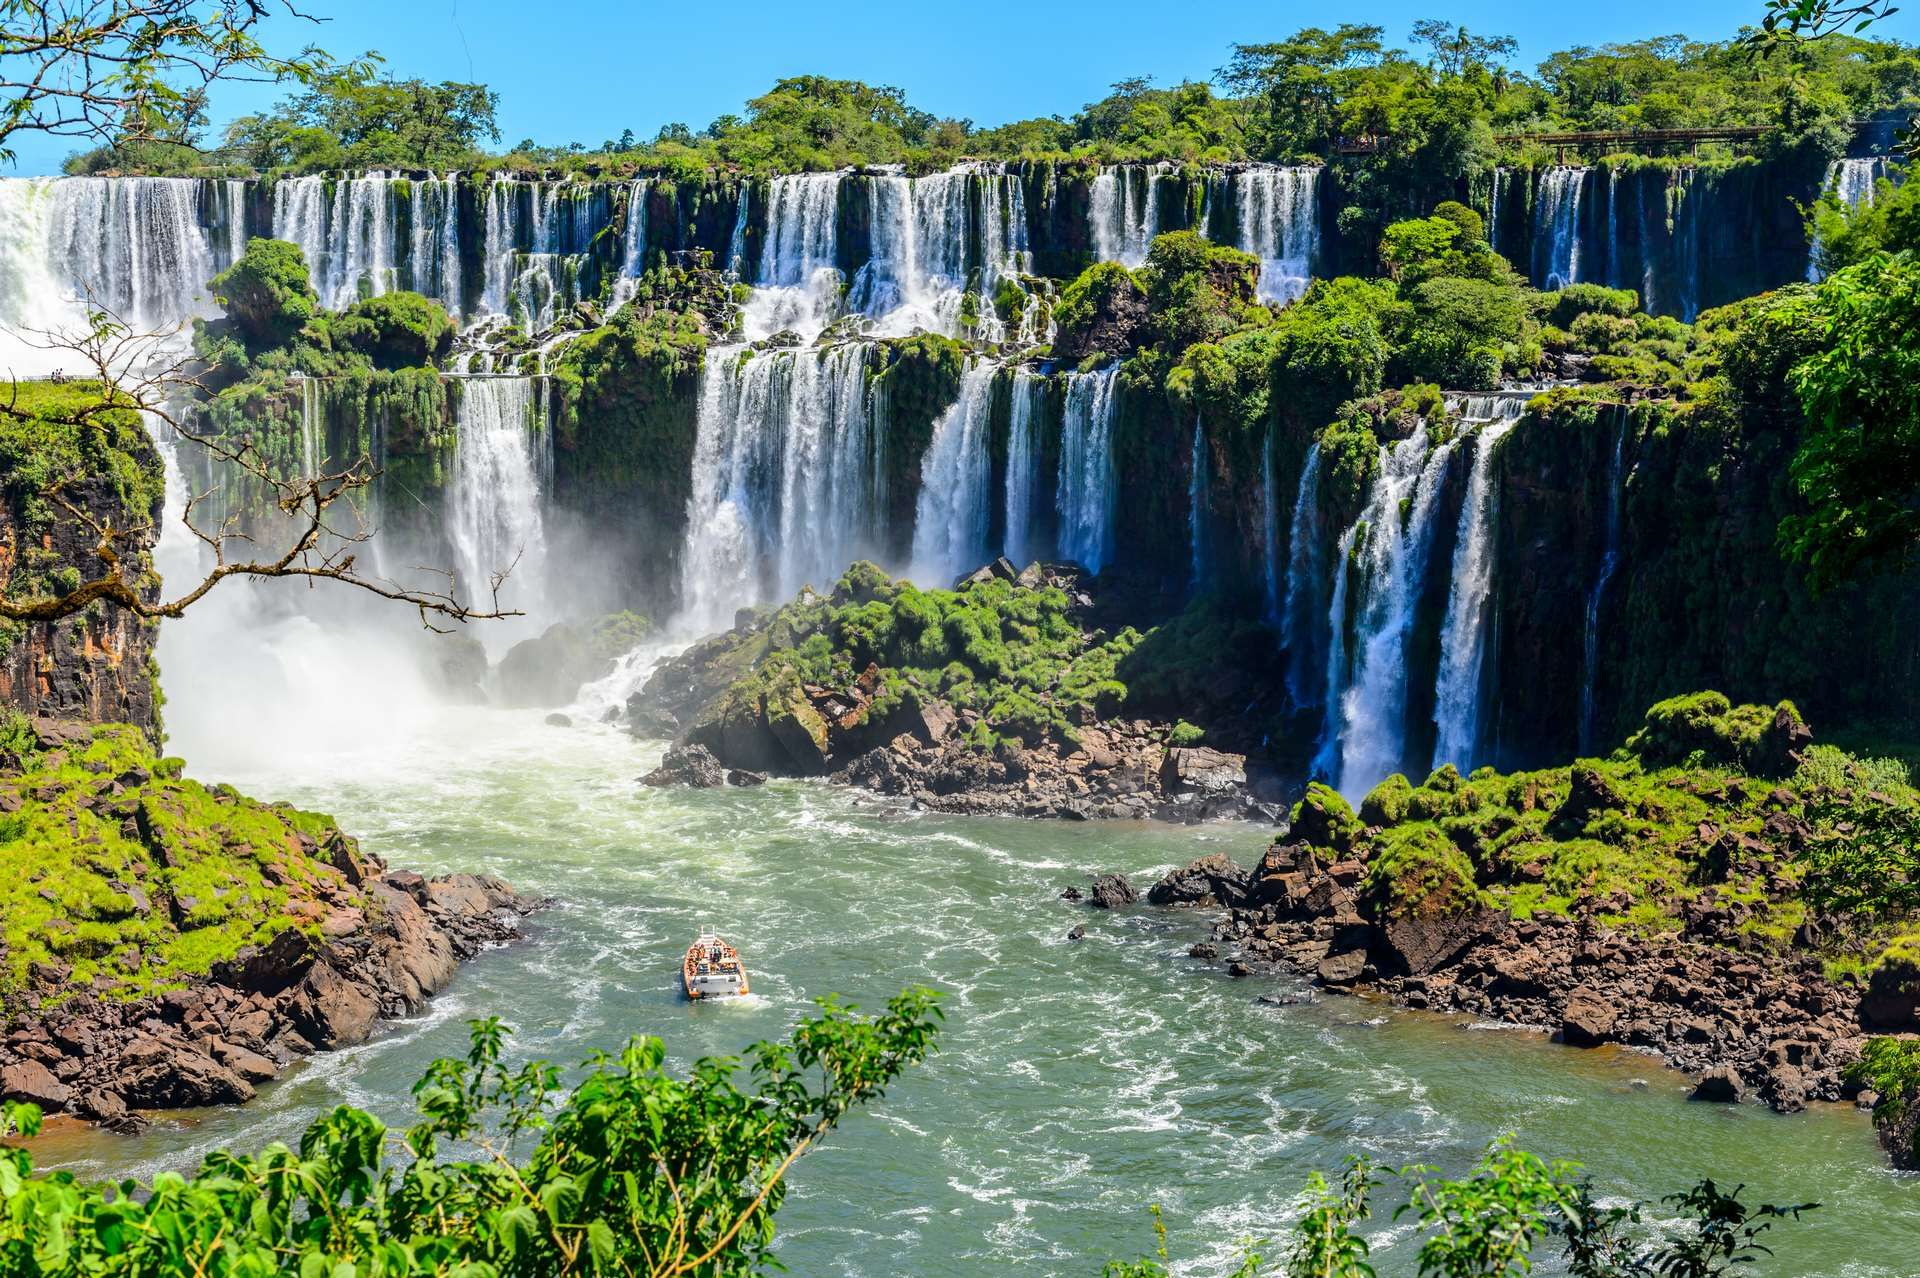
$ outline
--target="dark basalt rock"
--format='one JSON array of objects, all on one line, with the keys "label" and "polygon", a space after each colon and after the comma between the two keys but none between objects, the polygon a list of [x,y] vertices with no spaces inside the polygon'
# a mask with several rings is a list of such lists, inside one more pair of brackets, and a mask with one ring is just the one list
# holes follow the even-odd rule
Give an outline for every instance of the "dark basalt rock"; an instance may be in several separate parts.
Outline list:
[{"label": "dark basalt rock", "polygon": [[1232,908],[1244,903],[1252,876],[1223,853],[1216,853],[1196,860],[1183,869],[1170,872],[1149,889],[1147,900],[1154,905],[1179,905],[1214,908]]},{"label": "dark basalt rock", "polygon": [[431,880],[404,870],[379,875],[378,862],[361,859],[368,909],[342,906],[320,923],[321,941],[289,928],[265,946],[243,951],[192,986],[125,1003],[84,991],[62,1002],[54,1020],[24,1011],[0,1029],[0,1095],[75,1115],[117,1131],[136,1131],[145,1124],[138,1110],[241,1103],[298,1056],[363,1042],[382,1019],[411,1014],[452,981],[458,962],[520,935],[518,919],[543,905],[488,876],[456,875]]},{"label": "dark basalt rock", "polygon": [[727,783],[727,771],[710,750],[701,745],[676,746],[668,751],[657,768],[641,778],[642,784],[652,787],[683,786],[699,789],[718,788]]},{"label": "dark basalt rock", "polygon": [[1108,874],[1099,876],[1092,881],[1088,896],[1091,905],[1095,908],[1111,910],[1134,904],[1139,900],[1138,894],[1123,874]]}]

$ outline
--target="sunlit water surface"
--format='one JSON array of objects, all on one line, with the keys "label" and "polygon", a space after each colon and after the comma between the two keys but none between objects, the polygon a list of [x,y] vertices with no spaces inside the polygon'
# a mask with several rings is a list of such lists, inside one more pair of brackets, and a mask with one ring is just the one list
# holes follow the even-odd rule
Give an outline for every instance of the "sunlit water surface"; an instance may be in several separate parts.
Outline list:
[{"label": "sunlit water surface", "polygon": [[[517,1029],[517,1052],[572,1062],[640,1032],[663,1035],[678,1063],[785,1033],[817,997],[837,991],[871,1008],[910,982],[946,992],[941,1052],[799,1166],[780,1226],[779,1254],[797,1275],[1094,1275],[1103,1259],[1150,1246],[1149,1203],[1162,1205],[1183,1273],[1220,1273],[1240,1238],[1283,1231],[1308,1171],[1336,1172],[1348,1153],[1459,1170],[1505,1131],[1544,1155],[1582,1158],[1607,1193],[1654,1198],[1708,1174],[1749,1184],[1755,1199],[1823,1203],[1807,1222],[1777,1231],[1775,1274],[1910,1274],[1920,1237],[1920,1181],[1887,1172],[1865,1120],[1837,1107],[1795,1116],[1687,1103],[1683,1081],[1640,1055],[1565,1050],[1538,1038],[1336,997],[1271,1007],[1258,995],[1309,993],[1290,976],[1233,979],[1184,956],[1209,920],[1146,908],[1108,915],[1058,901],[1060,888],[1116,868],[1141,881],[1208,851],[1254,859],[1263,839],[1253,827],[1041,823],[934,816],[809,782],[718,792],[646,789],[635,782],[662,750],[604,728],[550,728],[539,714],[414,706],[375,731],[311,734],[267,704],[248,722],[243,704],[195,718],[174,687],[172,743],[201,777],[328,812],[396,867],[489,872],[557,899],[520,944],[473,961],[427,1015],[392,1027],[370,1044],[303,1063],[249,1106],[167,1119],[136,1139],[66,1131],[42,1143],[40,1158],[103,1177],[189,1166],[208,1149],[290,1139],[321,1109],[346,1101],[404,1123],[410,1086],[430,1059],[462,1049],[467,1018],[498,1013]],[[677,958],[702,918],[744,946],[757,994],[737,1005],[688,1006],[677,990]],[[1381,1273],[1410,1273],[1413,1247],[1406,1226],[1382,1222],[1375,1237]]]}]

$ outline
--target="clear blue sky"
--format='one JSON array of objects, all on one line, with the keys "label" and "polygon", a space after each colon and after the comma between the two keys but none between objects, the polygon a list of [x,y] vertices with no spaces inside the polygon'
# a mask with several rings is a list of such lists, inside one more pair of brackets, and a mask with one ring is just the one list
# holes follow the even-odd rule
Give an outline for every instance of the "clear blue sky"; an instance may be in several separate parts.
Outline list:
[{"label": "clear blue sky", "polygon": [[[331,19],[317,27],[278,17],[267,30],[276,48],[314,40],[337,55],[378,50],[396,76],[485,81],[500,92],[502,141],[598,142],[630,127],[642,139],[676,119],[697,129],[787,75],[812,72],[899,86],[923,109],[988,125],[1036,115],[1070,114],[1123,76],[1149,75],[1162,85],[1211,75],[1234,42],[1272,41],[1306,25],[1332,26],[1342,21],[1380,23],[1400,43],[1414,19],[1439,16],[1481,33],[1514,35],[1523,67],[1560,48],[1676,33],[1719,39],[1760,16],[1763,0],[1716,0],[1692,5],[1629,0],[1521,4],[1462,0],[1367,0],[1361,3],[1227,3],[1220,0],[1078,0],[1074,3],[992,0],[876,4],[807,0],[373,0],[301,0],[302,7]],[[71,143],[17,136],[18,173],[56,172]],[[215,96],[215,124],[273,101],[277,90],[239,85]],[[1920,5],[1880,25],[1887,37],[1920,40]]]}]

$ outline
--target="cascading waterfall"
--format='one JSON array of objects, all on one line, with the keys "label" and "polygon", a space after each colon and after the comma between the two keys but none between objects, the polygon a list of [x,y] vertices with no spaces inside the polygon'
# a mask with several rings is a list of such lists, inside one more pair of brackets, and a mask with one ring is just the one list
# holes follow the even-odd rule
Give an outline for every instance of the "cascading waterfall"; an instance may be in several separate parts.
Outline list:
[{"label": "cascading waterfall", "polygon": [[53,273],[67,284],[69,292],[139,328],[172,326],[199,312],[207,302],[206,284],[214,272],[215,259],[208,233],[199,223],[199,183],[187,178],[71,178],[52,181],[46,253]]},{"label": "cascading waterfall", "polygon": [[1100,260],[1119,262],[1131,268],[1144,264],[1152,240],[1159,232],[1159,186],[1172,167],[1162,162],[1151,165],[1130,165],[1104,168],[1094,179],[1091,189],[1091,226],[1095,256]]},{"label": "cascading waterfall", "polygon": [[1320,246],[1318,207],[1318,167],[1259,166],[1247,167],[1232,175],[1233,203],[1236,216],[1236,246],[1261,260],[1257,295],[1265,302],[1286,304],[1305,293]]},{"label": "cascading waterfall", "polygon": [[937,421],[922,464],[911,561],[913,578],[926,587],[943,587],[988,559],[987,542],[990,517],[990,462],[988,434],[995,366],[986,360],[976,360],[963,371],[958,397]]},{"label": "cascading waterfall", "polygon": [[637,178],[628,184],[625,221],[622,233],[623,243],[622,261],[608,309],[615,310],[633,297],[637,281],[646,269],[647,236],[646,231],[648,178]]},{"label": "cascading waterfall", "polygon": [[1196,414],[1190,451],[1189,502],[1190,586],[1196,592],[1205,585],[1208,563],[1207,528],[1210,497],[1210,465],[1202,419]]},{"label": "cascading waterfall", "polygon": [[545,387],[542,379],[504,376],[477,376],[458,379],[459,401],[447,533],[454,550],[458,577],[465,594],[479,602],[489,600],[492,577],[502,572],[510,573],[498,594],[501,606],[527,613],[514,627],[486,627],[484,637],[499,645],[543,628],[552,618],[544,616],[547,561],[543,509],[543,478],[551,469],[546,463],[551,442],[545,415]]},{"label": "cascading waterfall", "polygon": [[1606,279],[1609,287],[1621,288],[1621,261],[1618,220],[1618,188],[1621,171],[1616,167],[1608,169],[1606,239],[1607,248],[1606,267]]},{"label": "cascading waterfall", "polygon": [[868,262],[857,272],[848,291],[848,308],[875,321],[874,332],[884,336],[906,335],[918,327],[957,336],[967,327],[985,341],[1001,341],[1006,333],[992,303],[998,282],[1027,266],[1025,202],[1018,178],[980,165],[968,165],[915,179],[889,173],[866,178],[871,188],[871,250]]},{"label": "cascading waterfall", "polygon": [[486,277],[482,303],[485,312],[512,317],[533,334],[551,328],[561,309],[580,298],[579,277],[598,227],[595,217],[582,214],[579,188],[567,181],[527,180],[497,176],[488,187],[485,208]]},{"label": "cascading waterfall", "polygon": [[[273,186],[273,237],[299,244],[308,263],[316,294],[327,309],[343,309],[361,298],[405,288],[439,300],[456,316],[461,310],[458,174],[407,180],[392,173],[376,171],[349,178],[306,176],[279,179]],[[399,205],[408,203],[408,236],[401,240]]]},{"label": "cascading waterfall", "polygon": [[[1847,208],[1871,207],[1875,201],[1878,181],[1891,176],[1884,157],[1862,157],[1837,159],[1829,165],[1823,185],[1823,192],[1832,196]],[[1811,243],[1806,279],[1810,282],[1819,282],[1825,275],[1820,263],[1822,245],[1817,231]]]},{"label": "cascading waterfall", "polygon": [[838,193],[844,173],[781,175],[770,180],[767,220],[753,293],[742,314],[747,338],[757,341],[789,328],[809,338],[824,329],[837,310],[842,276],[837,268]]},{"label": "cascading waterfall", "polygon": [[[1354,568],[1365,591],[1356,613],[1351,676],[1330,671],[1327,740],[1338,744],[1338,789],[1354,800],[1405,763],[1408,648],[1449,456],[1458,443],[1457,437],[1434,449],[1423,430],[1385,450],[1368,505],[1360,519],[1366,531]],[[1330,627],[1344,625],[1344,616],[1330,616]]]},{"label": "cascading waterfall", "polygon": [[1541,173],[1535,212],[1535,275],[1541,289],[1554,290],[1579,281],[1581,274],[1580,228],[1582,203],[1589,170],[1581,167],[1554,166]]},{"label": "cascading waterfall", "polygon": [[1624,454],[1626,439],[1626,425],[1623,417],[1615,432],[1607,481],[1608,489],[1604,550],[1599,568],[1586,602],[1583,650],[1583,676],[1580,725],[1580,742],[1583,753],[1594,749],[1598,734],[1596,691],[1599,658],[1600,624],[1606,593],[1618,565]]},{"label": "cascading waterfall", "polygon": [[1498,490],[1493,481],[1493,460],[1498,446],[1525,412],[1526,396],[1475,396],[1448,406],[1451,412],[1479,425],[1473,436],[1473,461],[1460,516],[1451,572],[1448,604],[1441,633],[1434,717],[1436,735],[1432,768],[1451,763],[1464,774],[1470,771],[1478,755],[1482,676],[1489,635],[1488,606],[1494,575],[1494,532]]},{"label": "cascading waterfall", "polygon": [[1278,506],[1275,488],[1275,468],[1274,464],[1275,432],[1270,426],[1263,441],[1261,480],[1264,615],[1272,622],[1280,619],[1280,588]]},{"label": "cascading waterfall", "polygon": [[1668,195],[1670,207],[1678,206],[1670,216],[1675,228],[1674,261],[1680,292],[1679,318],[1689,323],[1697,318],[1700,308],[1700,294],[1703,281],[1702,254],[1703,225],[1709,214],[1707,193],[1711,188],[1699,180],[1695,169],[1676,170]]},{"label": "cascading waterfall", "polygon": [[1036,399],[1045,393],[1046,380],[1023,368],[1015,368],[1010,390],[1009,427],[1006,470],[1004,555],[1014,564],[1025,566],[1033,554],[1031,525],[1036,477],[1033,433]]},{"label": "cascading waterfall", "polygon": [[1506,170],[1496,166],[1492,171],[1488,224],[1488,244],[1496,253],[1500,251],[1500,211],[1503,180],[1505,180]]},{"label": "cascading waterfall", "polygon": [[[1319,690],[1314,681],[1326,668],[1316,660],[1319,633],[1314,620],[1319,616],[1325,576],[1324,561],[1315,528],[1321,460],[1320,442],[1315,440],[1305,458],[1289,526],[1288,564],[1281,632],[1289,656],[1288,683],[1290,701],[1297,709],[1317,703]],[[1271,459],[1271,435],[1268,452]]]},{"label": "cascading waterfall", "polygon": [[682,576],[683,622],[700,633],[728,625],[739,606],[791,595],[805,584],[828,588],[853,560],[872,553],[878,541],[880,447],[884,435],[878,406],[868,402],[865,344],[843,344],[825,348],[714,353],[703,381]]},{"label": "cascading waterfall", "polygon": [[1111,560],[1114,542],[1114,479],[1111,429],[1118,369],[1116,365],[1096,372],[1070,374],[1062,430],[1057,500],[1060,521],[1059,548],[1062,557],[1098,574]]}]

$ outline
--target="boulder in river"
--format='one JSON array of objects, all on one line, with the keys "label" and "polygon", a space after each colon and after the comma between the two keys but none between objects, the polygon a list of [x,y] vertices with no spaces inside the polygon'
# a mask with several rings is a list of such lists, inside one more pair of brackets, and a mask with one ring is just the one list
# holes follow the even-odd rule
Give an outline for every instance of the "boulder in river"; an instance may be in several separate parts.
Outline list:
[{"label": "boulder in river", "polygon": [[1156,905],[1178,905],[1217,908],[1232,908],[1244,903],[1251,875],[1224,853],[1215,853],[1195,860],[1183,869],[1171,871],[1149,889],[1148,901]]},{"label": "boulder in river", "polygon": [[1096,908],[1111,910],[1134,904],[1139,900],[1138,894],[1123,874],[1108,874],[1096,877],[1092,882],[1089,892],[1090,904]]},{"label": "boulder in river", "polygon": [[701,744],[669,748],[658,767],[641,779],[643,784],[652,787],[683,786],[698,789],[719,788],[727,783],[727,772],[713,753]]}]

